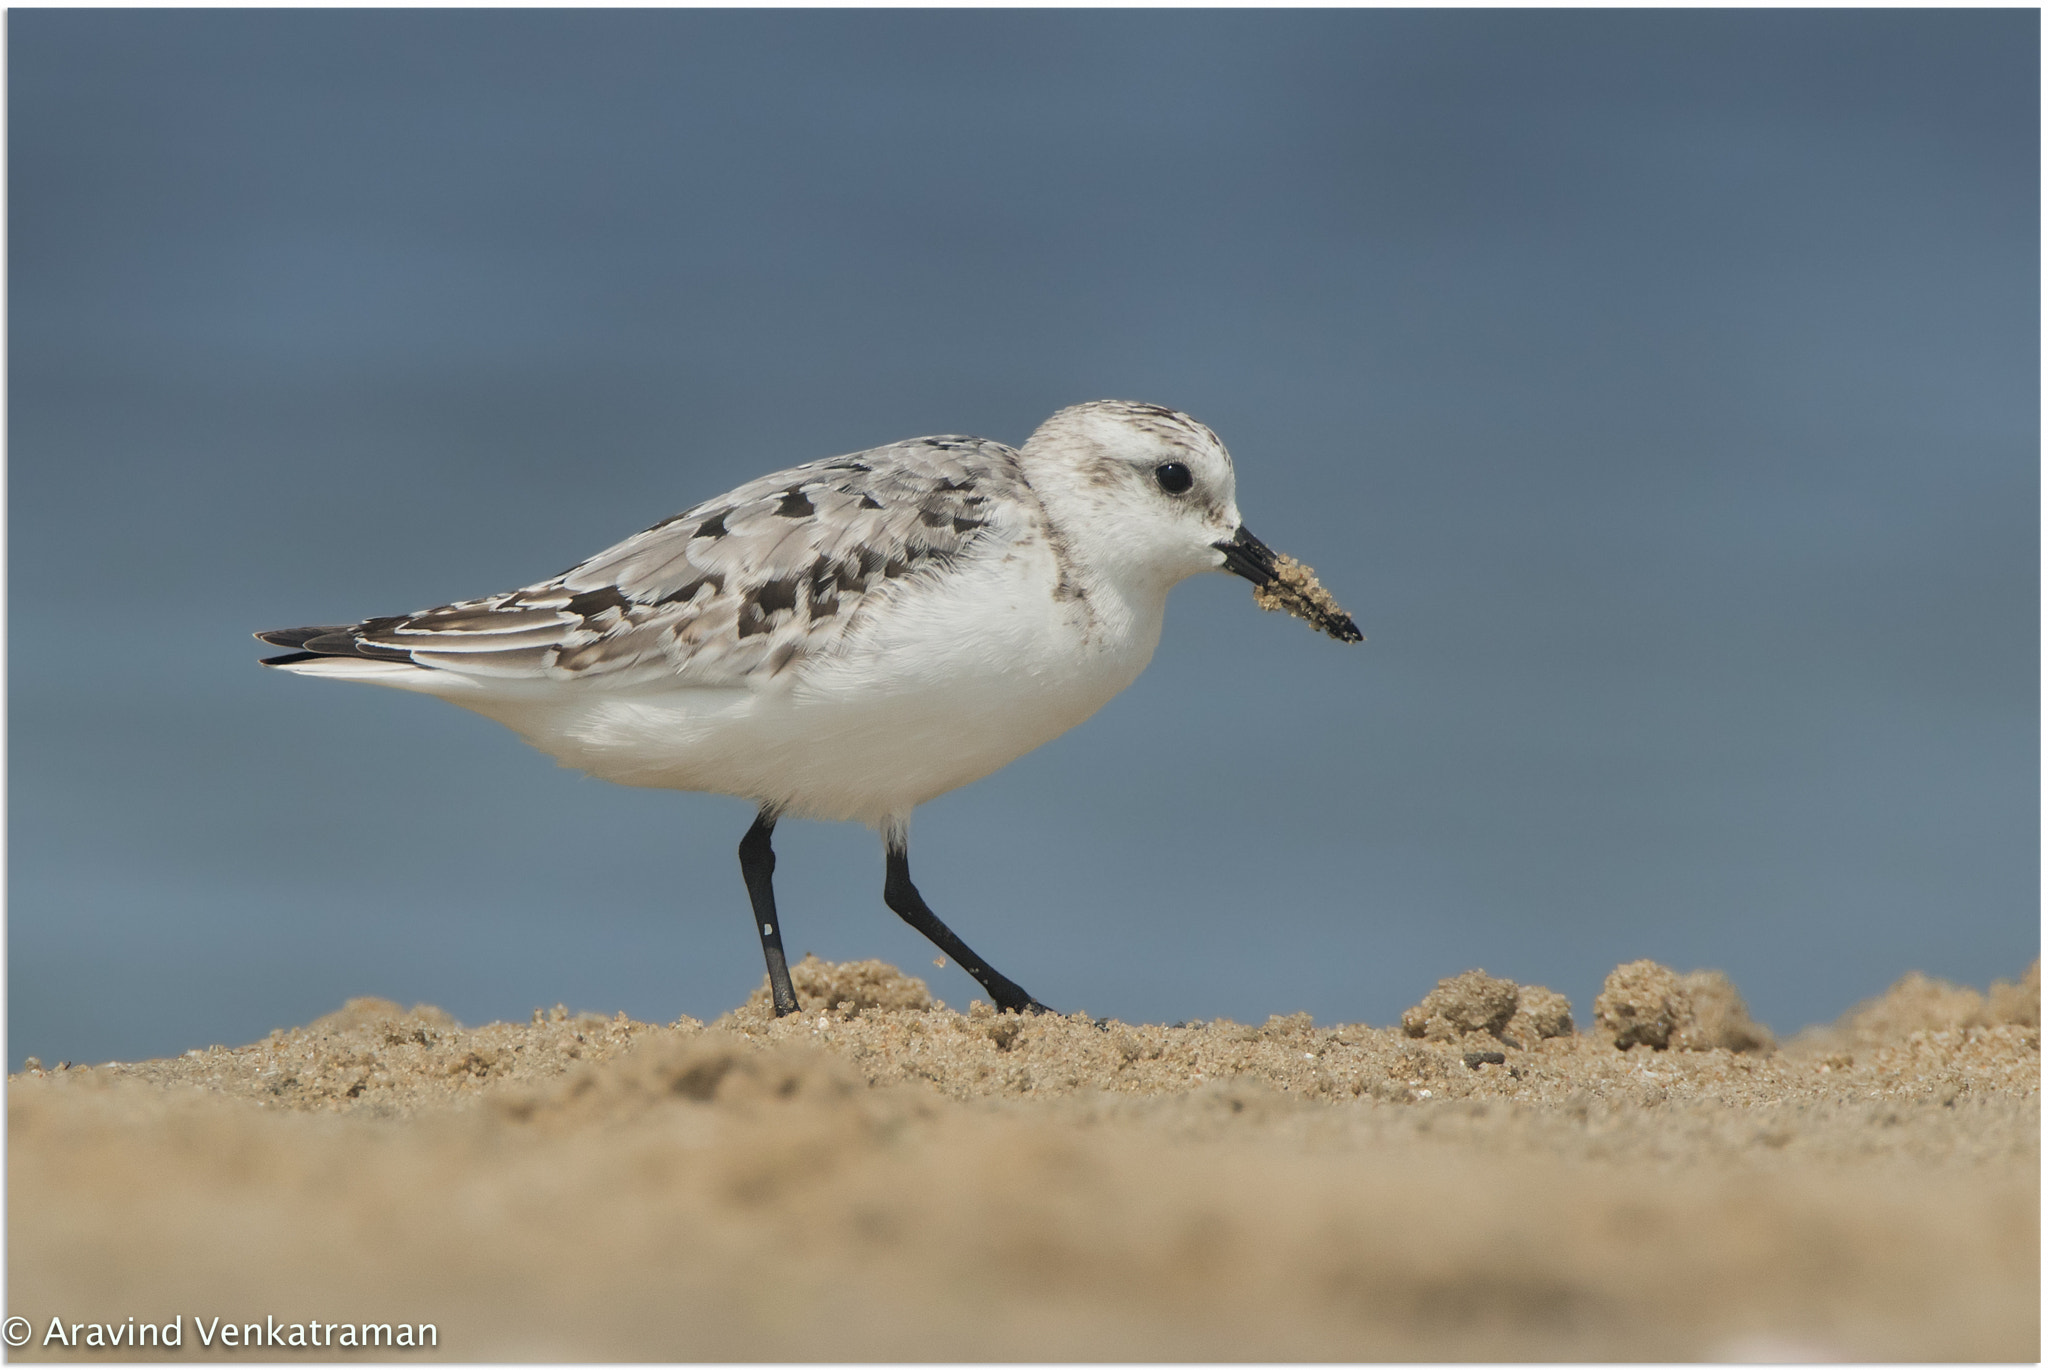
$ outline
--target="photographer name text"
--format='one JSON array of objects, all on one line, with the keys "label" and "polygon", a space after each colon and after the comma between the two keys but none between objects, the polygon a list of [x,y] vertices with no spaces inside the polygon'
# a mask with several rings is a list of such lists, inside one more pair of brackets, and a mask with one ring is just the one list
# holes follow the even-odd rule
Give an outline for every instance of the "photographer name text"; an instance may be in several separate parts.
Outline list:
[{"label": "photographer name text", "polygon": [[[191,1344],[202,1349],[378,1349],[437,1348],[439,1331],[432,1323],[280,1322],[267,1314],[260,1323],[194,1315],[190,1319]],[[70,1322],[53,1316],[40,1341],[40,1346],[90,1349],[184,1348],[188,1322],[183,1314],[166,1322],[158,1323],[130,1319],[118,1323]],[[7,1319],[5,1340],[9,1346],[25,1346],[32,1324],[18,1317]]]}]

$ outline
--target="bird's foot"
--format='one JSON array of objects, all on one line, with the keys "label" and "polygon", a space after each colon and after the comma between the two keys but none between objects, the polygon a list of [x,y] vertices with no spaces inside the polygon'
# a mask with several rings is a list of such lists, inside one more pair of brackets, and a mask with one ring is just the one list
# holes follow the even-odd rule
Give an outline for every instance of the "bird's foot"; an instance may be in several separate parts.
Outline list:
[{"label": "bird's foot", "polygon": [[984,988],[988,990],[998,1012],[1045,1014],[1060,1016],[1057,1011],[1038,1001],[1026,991],[1003,977],[991,975],[984,982]]}]

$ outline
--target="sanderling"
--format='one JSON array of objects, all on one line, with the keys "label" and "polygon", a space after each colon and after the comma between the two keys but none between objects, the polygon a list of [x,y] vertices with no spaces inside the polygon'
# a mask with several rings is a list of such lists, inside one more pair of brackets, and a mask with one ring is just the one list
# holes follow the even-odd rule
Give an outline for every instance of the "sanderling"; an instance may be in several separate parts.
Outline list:
[{"label": "sanderling", "polygon": [[559,575],[523,589],[349,625],[259,632],[260,640],[293,650],[265,666],[434,694],[503,723],[562,764],[620,784],[734,794],[759,806],[738,851],[778,1016],[796,1011],[772,888],[772,832],[780,816],[862,821],[882,834],[886,858],[885,903],[984,986],[1002,1011],[1045,1007],[970,949],[929,908],[909,877],[908,822],[914,806],[983,776],[1084,721],[1136,678],[1157,647],[1168,590],[1195,573],[1227,569],[1252,581],[1261,606],[1290,610],[1341,641],[1362,640],[1356,627],[1302,565],[1273,553],[1241,524],[1230,455],[1209,428],[1177,410],[1106,400],[1060,410],[1019,449],[967,435],[918,438],[773,473],[658,523]]}]

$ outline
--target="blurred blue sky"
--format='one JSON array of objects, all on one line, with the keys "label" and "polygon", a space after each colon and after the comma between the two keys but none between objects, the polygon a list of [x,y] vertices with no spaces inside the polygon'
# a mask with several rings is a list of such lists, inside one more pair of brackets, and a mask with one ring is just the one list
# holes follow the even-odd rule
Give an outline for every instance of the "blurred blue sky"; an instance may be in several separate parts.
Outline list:
[{"label": "blurred blue sky", "polygon": [[[1058,406],[1113,395],[1187,408],[1232,447],[1249,526],[1315,566],[1369,636],[1347,649],[1253,606],[1244,583],[1218,575],[1180,589],[1152,669],[1087,726],[918,813],[913,866],[932,905],[994,963],[1052,1005],[1152,1021],[1293,1012],[1385,1024],[1442,977],[1474,966],[1569,993],[1583,1023],[1604,972],[1636,956],[1724,969],[1776,1028],[1828,1018],[1912,968],[1981,985],[2037,955],[2038,17],[2033,11],[1383,12],[15,11],[9,15],[9,1060],[130,1058],[253,1038],[367,993],[436,1003],[472,1023],[555,1003],[658,1019],[730,1008],[762,975],[733,850],[750,816],[736,799],[621,790],[562,771],[494,724],[427,699],[261,672],[251,630],[396,612],[527,583],[752,474],[909,435],[961,430],[1017,442]],[[896,960],[961,1007],[976,988],[882,907],[879,845],[864,829],[785,824],[778,880],[792,951]]]}]

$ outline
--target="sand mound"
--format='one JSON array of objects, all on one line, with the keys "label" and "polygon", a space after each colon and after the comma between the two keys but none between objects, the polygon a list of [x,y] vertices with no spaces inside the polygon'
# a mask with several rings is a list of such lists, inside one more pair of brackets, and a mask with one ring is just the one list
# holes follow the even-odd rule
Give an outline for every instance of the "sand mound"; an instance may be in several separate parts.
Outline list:
[{"label": "sand mound", "polygon": [[[808,954],[789,971],[799,1004],[807,1011],[824,1011],[849,1015],[862,1010],[928,1010],[935,1004],[924,981],[905,974],[893,966],[878,960],[837,963],[827,962]],[[739,1010],[719,1021],[726,1026],[741,1020],[772,1020],[772,997],[766,979]]]},{"label": "sand mound", "polygon": [[1995,1025],[2040,1026],[2040,965],[2037,960],[2018,982],[1994,981],[1988,994],[1912,972],[1902,978],[1884,995],[1857,1006],[1832,1028],[1821,1029],[1812,1034],[1814,1040],[1845,1045],[1879,1046],[1904,1040],[1917,1032],[1948,1031]]},{"label": "sand mound", "polygon": [[1456,1042],[1478,1033],[1493,1036],[1505,1046],[1521,1049],[1524,1045],[1575,1032],[1568,999],[1541,986],[1521,986],[1476,970],[1440,981],[1436,989],[1402,1015],[1401,1025],[1406,1035],[1436,1042]]},{"label": "sand mound", "polygon": [[1622,965],[1609,975],[1595,1004],[1596,1025],[1620,1050],[1643,1044],[1659,1051],[1669,1049],[1696,1051],[1720,1049],[1740,1052],[1769,1051],[1776,1045],[1770,1031],[1750,1019],[1745,1003],[1725,975],[1717,971],[1699,971],[1682,976],[1655,962],[1644,960]]},{"label": "sand mound", "polygon": [[[176,1058],[56,1073],[67,1081],[134,1079],[165,1087],[186,1086],[283,1109],[362,1112],[382,1116],[407,1116],[425,1108],[460,1106],[496,1084],[556,1079],[579,1062],[605,1060],[654,1028],[624,1018],[535,1009],[529,1024],[498,1023],[467,1030],[439,1009],[420,1005],[408,1011],[385,999],[360,998],[302,1028],[274,1031],[262,1042],[232,1050],[219,1046],[191,1050]],[[53,1074],[31,1068],[29,1078]],[[686,1018],[676,1028],[698,1026]]]},{"label": "sand mound", "polygon": [[2034,1359],[2038,1353],[2038,974],[1983,995],[1910,979],[1831,1030],[1765,1050],[1727,981],[1639,963],[1616,970],[1584,1035],[1560,996],[1474,971],[1443,981],[1393,1030],[1285,1018],[1165,1026],[944,1010],[917,980],[876,962],[835,966],[808,959],[794,970],[805,1013],[777,1021],[761,995],[710,1026],[536,1011],[529,1022],[465,1029],[437,1011],[370,1000],[246,1047],[128,1065],[23,1073],[9,1083],[10,1310],[37,1324],[23,1359],[72,1353],[38,1344],[49,1320],[185,1319],[182,1356],[197,1358],[192,1317],[434,1323],[432,1356],[453,1359]]}]

